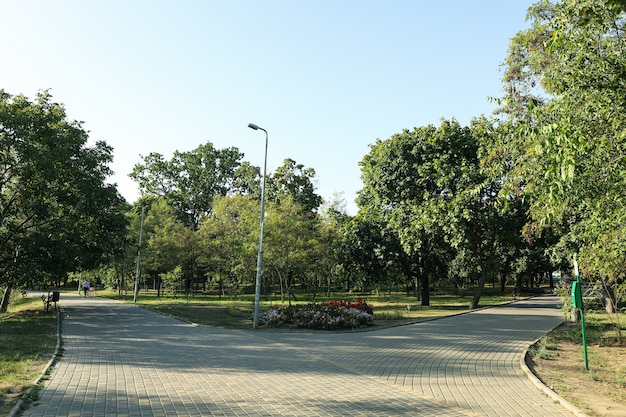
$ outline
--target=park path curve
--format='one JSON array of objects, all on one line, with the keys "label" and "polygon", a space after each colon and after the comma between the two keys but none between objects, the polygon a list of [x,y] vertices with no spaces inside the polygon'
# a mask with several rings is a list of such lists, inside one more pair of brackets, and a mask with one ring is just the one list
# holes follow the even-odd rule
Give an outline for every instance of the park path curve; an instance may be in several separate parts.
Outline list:
[{"label": "park path curve", "polygon": [[63,353],[41,391],[39,400],[22,415],[31,416],[327,416],[573,416],[567,410],[546,396],[523,375],[519,365],[520,355],[534,341],[559,324],[562,320],[555,297],[541,297],[428,322],[366,332],[298,332],[229,330],[189,324],[136,306],[110,300],[64,293],[60,302],[63,318]]}]

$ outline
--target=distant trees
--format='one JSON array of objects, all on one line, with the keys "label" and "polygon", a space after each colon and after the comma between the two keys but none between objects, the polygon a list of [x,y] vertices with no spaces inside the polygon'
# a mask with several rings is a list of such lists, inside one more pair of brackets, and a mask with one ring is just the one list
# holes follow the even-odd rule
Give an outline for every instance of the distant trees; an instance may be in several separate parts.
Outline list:
[{"label": "distant trees", "polygon": [[[217,149],[209,142],[190,152],[175,152],[173,158],[167,162],[160,154],[152,153],[145,157],[143,163],[136,165],[131,175],[139,184],[142,191],[142,203],[149,207],[145,225],[144,273],[155,283],[166,277],[170,286],[174,276],[184,281],[179,287],[191,291],[206,287],[207,283],[217,287],[220,294],[236,297],[252,283],[256,262],[260,205],[260,170],[243,160],[243,155],[235,148]],[[266,292],[276,282],[282,298],[290,299],[293,287],[304,283],[319,263],[319,252],[320,232],[317,215],[322,199],[315,191],[314,179],[315,171],[287,158],[284,164],[268,175],[267,186],[266,222],[263,287]]]}]

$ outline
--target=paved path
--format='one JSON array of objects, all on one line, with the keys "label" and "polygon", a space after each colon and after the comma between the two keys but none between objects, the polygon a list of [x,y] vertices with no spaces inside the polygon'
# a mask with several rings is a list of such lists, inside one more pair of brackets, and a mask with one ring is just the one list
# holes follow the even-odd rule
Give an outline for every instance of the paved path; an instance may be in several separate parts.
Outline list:
[{"label": "paved path", "polygon": [[368,332],[330,333],[226,330],[188,324],[135,306],[93,297],[85,298],[62,293],[64,352],[40,394],[40,400],[22,415],[27,416],[402,416],[572,416],[569,412],[539,391],[521,372],[518,361],[523,350],[562,320],[554,297],[543,297],[424,323]]}]

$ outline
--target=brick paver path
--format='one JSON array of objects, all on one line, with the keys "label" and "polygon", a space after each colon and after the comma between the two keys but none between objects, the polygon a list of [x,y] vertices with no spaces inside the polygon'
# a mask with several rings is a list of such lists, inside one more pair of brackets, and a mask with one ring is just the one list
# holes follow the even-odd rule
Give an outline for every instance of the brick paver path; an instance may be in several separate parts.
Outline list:
[{"label": "brick paver path", "polygon": [[572,416],[569,412],[540,392],[520,371],[519,360],[523,350],[562,320],[554,297],[536,298],[504,306],[419,324],[367,332],[334,333],[226,330],[188,324],[135,306],[93,297],[87,299],[69,294],[62,294],[64,355],[56,365],[36,404],[25,412],[24,416],[402,416]]}]

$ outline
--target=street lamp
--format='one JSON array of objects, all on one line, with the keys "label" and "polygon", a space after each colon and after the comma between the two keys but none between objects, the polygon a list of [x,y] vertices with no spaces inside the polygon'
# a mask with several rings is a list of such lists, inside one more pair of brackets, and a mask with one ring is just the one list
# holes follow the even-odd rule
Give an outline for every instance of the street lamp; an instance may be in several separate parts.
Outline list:
[{"label": "street lamp", "polygon": [[264,206],[266,182],[267,149],[268,145],[268,134],[266,130],[252,123],[247,126],[254,130],[261,130],[265,132],[266,139],[265,144],[265,154],[263,172],[263,180],[261,194],[260,226],[258,249],[257,266],[255,286],[255,297],[254,306],[253,325],[253,329],[258,328],[259,322],[259,312],[260,296],[261,282],[262,260],[263,231],[264,219]]},{"label": "street lamp", "polygon": [[140,268],[141,262],[141,256],[142,238],[144,222],[145,212],[145,207],[142,206],[141,219],[140,225],[139,240],[138,253],[137,258],[136,277],[135,275],[134,291],[133,302],[136,302],[138,294],[139,288],[139,282],[141,270]]}]

